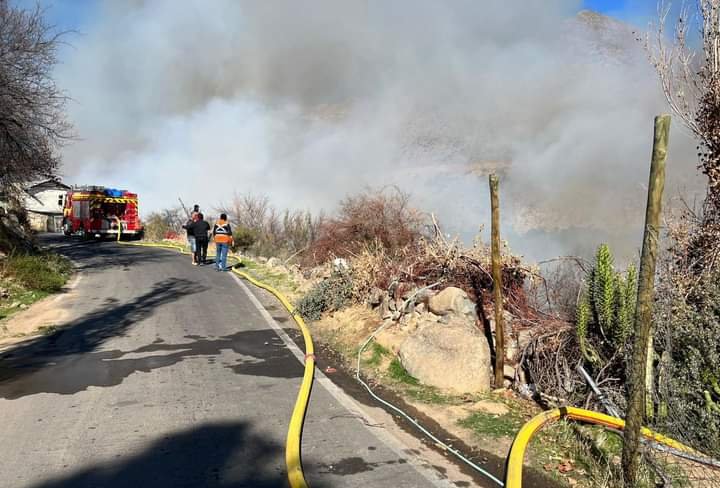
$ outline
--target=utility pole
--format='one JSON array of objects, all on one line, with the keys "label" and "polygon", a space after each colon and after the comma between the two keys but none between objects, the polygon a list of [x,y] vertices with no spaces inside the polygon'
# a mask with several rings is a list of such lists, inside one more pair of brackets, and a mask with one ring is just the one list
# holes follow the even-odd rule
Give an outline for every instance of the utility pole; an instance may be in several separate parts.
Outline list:
[{"label": "utility pole", "polygon": [[495,388],[502,388],[504,381],[504,358],[505,354],[504,339],[503,312],[502,279],[500,243],[500,231],[499,198],[498,194],[499,190],[499,181],[497,175],[489,174],[489,183],[491,202],[491,243],[492,271],[495,313]]},{"label": "utility pole", "polygon": [[625,486],[636,488],[640,458],[640,432],[644,419],[646,408],[646,391],[648,368],[651,363],[652,311],[654,282],[659,236],[659,230],[662,198],[665,178],[665,168],[670,122],[670,115],[655,116],[653,148],[649,181],[644,233],[638,281],[638,292],[634,323],[634,337],[629,377],[629,384],[622,461]]}]

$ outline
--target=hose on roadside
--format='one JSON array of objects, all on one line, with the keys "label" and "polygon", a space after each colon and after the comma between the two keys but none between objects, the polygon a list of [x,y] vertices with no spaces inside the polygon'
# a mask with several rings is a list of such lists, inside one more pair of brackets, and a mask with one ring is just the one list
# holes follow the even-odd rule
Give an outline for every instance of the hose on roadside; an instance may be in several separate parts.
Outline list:
[{"label": "hose on roadside", "polygon": [[[574,407],[566,406],[540,413],[524,424],[514,439],[508,456],[505,487],[510,488],[522,488],[522,477],[525,453],[531,440],[545,425],[563,419],[567,419],[583,423],[602,426],[611,430],[621,432],[625,426],[625,420],[598,412],[590,411]],[[646,442],[662,445],[665,451],[671,453],[682,453],[681,457],[694,460],[708,460],[704,455],[672,438],[667,437],[643,427],[640,432],[641,436],[645,438]]]},{"label": "hose on roadside", "polygon": [[438,445],[452,454],[464,463],[482,475],[488,478],[501,487],[505,486],[503,482],[492,474],[469,459],[456,449],[441,440],[400,408],[390,402],[379,397],[361,377],[361,356],[366,348],[384,328],[394,322],[386,322],[369,335],[358,351],[356,373],[356,379],[368,392],[373,398],[382,404],[403,417],[434,442]]},{"label": "hose on roadside", "polygon": [[[237,269],[235,264],[231,269],[233,273],[248,281],[254,285],[271,293],[280,301],[295,321],[302,333],[305,345],[305,359],[303,379],[299,390],[289,424],[286,440],[285,458],[288,478],[291,488],[308,488],[308,484],[305,478],[302,463],[302,451],[301,444],[303,427],[311,393],[314,376],[315,363],[314,346],[310,332],[302,317],[286,297],[274,288]],[[117,243],[142,247],[151,247],[178,250],[181,254],[190,254],[183,246],[172,244],[122,241],[122,224],[118,218],[118,230]]]}]

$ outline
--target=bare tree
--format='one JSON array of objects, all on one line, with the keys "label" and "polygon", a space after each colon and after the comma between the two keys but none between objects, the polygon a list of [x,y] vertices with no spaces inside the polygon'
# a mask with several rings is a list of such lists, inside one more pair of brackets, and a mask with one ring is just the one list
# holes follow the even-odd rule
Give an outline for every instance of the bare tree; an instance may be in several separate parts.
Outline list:
[{"label": "bare tree", "polygon": [[[693,259],[693,265],[699,272],[716,263],[718,248],[715,244],[720,236],[720,0],[697,0],[694,5],[682,4],[671,37],[666,34],[667,19],[670,13],[670,6],[661,0],[658,6],[659,19],[654,36],[648,33],[645,39],[645,47],[658,74],[664,94],[672,110],[699,141],[698,149],[699,167],[708,179],[707,194],[699,218],[700,224],[689,249]],[[697,27],[698,47],[694,47],[694,27]]]},{"label": "bare tree", "polygon": [[236,240],[246,242],[248,249],[257,254],[294,257],[303,252],[316,238],[323,219],[322,214],[314,216],[309,212],[287,209],[280,211],[273,205],[267,196],[250,193],[242,194],[236,193],[229,204],[225,203],[219,206],[218,211],[226,213],[236,225],[235,230],[243,235],[236,236]]},{"label": "bare tree", "polygon": [[70,137],[71,128],[65,117],[66,97],[52,78],[52,72],[57,60],[57,51],[62,34],[46,23],[39,5],[30,10],[12,6],[6,0],[0,0],[0,169],[0,191],[11,192],[17,185],[41,176],[51,175],[56,169],[59,159],[57,152],[63,142]]}]

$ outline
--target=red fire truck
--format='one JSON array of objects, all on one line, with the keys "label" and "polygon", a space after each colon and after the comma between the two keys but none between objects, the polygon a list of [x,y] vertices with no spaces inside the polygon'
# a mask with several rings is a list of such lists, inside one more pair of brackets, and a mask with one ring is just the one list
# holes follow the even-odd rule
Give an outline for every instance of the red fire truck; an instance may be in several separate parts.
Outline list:
[{"label": "red fire truck", "polygon": [[63,219],[63,231],[66,236],[79,235],[85,238],[100,238],[111,235],[117,238],[118,232],[121,232],[121,237],[126,236],[134,238],[141,238],[143,234],[143,228],[139,216],[137,194],[122,190],[97,186],[76,186],[67,192],[65,200]]}]

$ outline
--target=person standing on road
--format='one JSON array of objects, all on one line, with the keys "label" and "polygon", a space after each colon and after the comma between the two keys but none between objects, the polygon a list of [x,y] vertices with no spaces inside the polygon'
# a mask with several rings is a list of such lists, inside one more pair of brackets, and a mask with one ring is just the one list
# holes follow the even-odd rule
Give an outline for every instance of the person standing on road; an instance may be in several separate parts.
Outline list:
[{"label": "person standing on road", "polygon": [[227,257],[229,246],[233,244],[233,238],[231,226],[227,220],[227,215],[222,213],[219,220],[214,225],[212,232],[216,246],[216,257],[215,259],[216,271],[227,271]]},{"label": "person standing on road", "polygon": [[186,222],[182,227],[186,230],[187,236],[187,240],[190,247],[192,263],[194,265],[196,265],[196,242],[195,238],[193,234],[192,226],[197,220],[199,206],[195,204],[193,211]]},{"label": "person standing on road", "polygon": [[190,229],[191,229],[194,237],[196,250],[194,254],[194,265],[205,264],[207,256],[207,251],[209,240],[208,234],[211,228],[208,222],[204,220],[204,217],[202,213],[198,212],[195,222],[191,225]]}]

